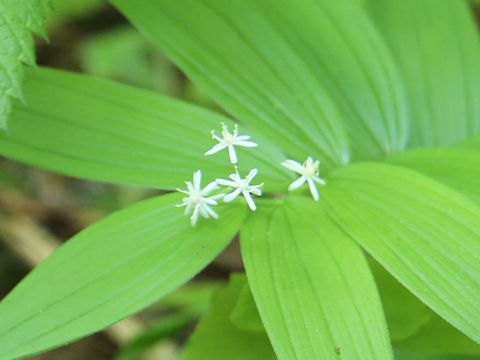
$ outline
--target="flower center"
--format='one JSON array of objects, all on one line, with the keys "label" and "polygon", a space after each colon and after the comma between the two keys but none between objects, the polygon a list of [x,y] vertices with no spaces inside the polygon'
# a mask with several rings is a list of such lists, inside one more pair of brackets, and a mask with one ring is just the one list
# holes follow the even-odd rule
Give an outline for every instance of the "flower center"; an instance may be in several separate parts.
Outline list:
[{"label": "flower center", "polygon": [[234,136],[227,131],[223,131],[222,133],[223,137],[224,140],[227,145],[231,145],[233,144],[235,140]]},{"label": "flower center", "polygon": [[241,180],[237,180],[237,184],[238,188],[242,189],[240,190],[245,190],[247,189],[249,185],[247,181],[244,179],[239,179]]},{"label": "flower center", "polygon": [[200,193],[199,192],[195,192],[190,195],[190,199],[189,199],[191,203],[196,204],[200,203],[202,199],[202,197]]},{"label": "flower center", "polygon": [[315,165],[307,166],[304,172],[304,176],[311,178],[311,177],[315,176],[317,169]]}]

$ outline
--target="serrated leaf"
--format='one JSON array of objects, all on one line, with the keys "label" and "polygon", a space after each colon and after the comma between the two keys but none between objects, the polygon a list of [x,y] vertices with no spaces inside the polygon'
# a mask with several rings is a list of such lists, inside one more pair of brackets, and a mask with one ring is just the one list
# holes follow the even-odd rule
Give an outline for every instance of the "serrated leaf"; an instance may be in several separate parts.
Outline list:
[{"label": "serrated leaf", "polygon": [[480,204],[480,152],[473,149],[459,148],[424,148],[411,150],[397,154],[387,159],[388,162],[409,168],[433,178],[463,193],[471,199]]},{"label": "serrated leaf", "polygon": [[330,213],[346,232],[360,244],[396,278],[421,300],[449,322],[475,341],[480,341],[480,269],[478,265],[480,258],[480,207],[452,189],[416,172],[401,167],[381,164],[358,164],[339,169],[330,177],[328,185],[322,193],[330,208]]},{"label": "serrated leaf", "polygon": [[200,223],[196,228],[191,228],[188,218],[174,205],[182,199],[178,193],[148,200],[116,213],[90,227],[70,240],[25,278],[0,304],[0,359],[10,359],[29,355],[58,346],[101,329],[145,307],[188,280],[205,266],[225,247],[235,234],[244,218],[244,208],[235,206],[223,209],[220,220]]},{"label": "serrated leaf", "polygon": [[241,248],[249,283],[261,317],[277,356],[281,359],[337,359],[341,357],[348,359],[392,359],[392,355],[385,322],[378,294],[366,260],[359,247],[345,235],[339,227],[332,222],[321,206],[309,199],[297,198],[268,207],[265,203],[255,216],[250,217],[241,231]]},{"label": "serrated leaf", "polygon": [[[195,170],[201,169],[206,179],[210,180],[228,175],[230,167],[227,152],[205,157],[204,152],[215,144],[210,135],[212,129],[220,130],[221,121],[233,127],[232,120],[209,111],[149,92],[107,81],[60,71],[37,68],[29,70],[25,88],[27,105],[17,104],[12,114],[8,133],[0,135],[0,154],[4,156],[67,175],[117,183],[168,189],[182,187],[184,181],[189,180]],[[256,149],[239,149],[241,169],[247,171],[254,167],[259,168],[259,178],[265,182],[266,189],[280,189],[288,183],[289,177],[278,164],[285,158],[280,151],[257,135],[251,134],[260,146]],[[240,131],[250,133],[248,129],[241,127]]]},{"label": "serrated leaf", "polygon": [[133,3],[127,0],[113,0],[114,4],[142,31],[154,39],[180,67],[195,81],[202,85],[218,103],[241,120],[265,133],[292,157],[302,159],[310,155],[322,158],[327,169],[349,160],[349,152],[343,122],[357,155],[375,157],[402,148],[406,139],[406,119],[403,95],[393,63],[375,30],[359,6],[353,6],[346,1],[306,0],[297,1],[249,0],[222,1],[218,0],[171,0],[156,2],[145,0]]},{"label": "serrated leaf", "polygon": [[11,104],[12,98],[22,99],[22,93],[21,86],[23,78],[22,62],[33,66],[35,63],[35,58],[33,42],[31,31],[46,37],[44,24],[47,12],[49,0],[3,0],[0,3],[0,130],[6,128],[8,115],[11,109]]},{"label": "serrated leaf", "polygon": [[247,287],[245,276],[241,274],[232,274],[228,285],[218,290],[213,295],[209,312],[205,315],[196,328],[194,333],[189,340],[184,356],[184,360],[201,360],[205,359],[214,360],[222,360],[226,359],[237,360],[261,360],[276,359],[275,355],[265,332],[252,332],[237,327],[231,320],[230,316],[237,303],[239,297],[246,285]]},{"label": "serrated leaf", "polygon": [[411,120],[411,145],[438,146],[452,144],[480,132],[480,57],[480,43],[476,26],[466,0],[401,0],[368,0],[372,15],[393,53],[402,72],[410,101]]}]

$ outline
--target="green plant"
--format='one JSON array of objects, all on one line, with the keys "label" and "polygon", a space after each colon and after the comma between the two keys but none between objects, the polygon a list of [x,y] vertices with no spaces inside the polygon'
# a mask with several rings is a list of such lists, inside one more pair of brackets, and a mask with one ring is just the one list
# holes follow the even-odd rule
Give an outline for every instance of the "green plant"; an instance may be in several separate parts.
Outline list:
[{"label": "green plant", "polygon": [[48,0],[5,0],[0,3],[0,37],[1,41],[0,48],[0,129],[6,128],[7,116],[11,108],[11,98],[22,99],[21,82],[23,77],[22,62],[33,66],[35,63],[34,48],[33,39],[30,32],[31,30],[45,37],[46,35],[43,23],[46,16],[48,5]]},{"label": "green plant", "polygon": [[[194,228],[177,207],[183,197],[176,192],[147,200],[117,213],[81,232],[23,280],[0,304],[0,359],[10,359],[40,352],[94,332],[145,307],[191,278],[214,258],[239,231],[248,284],[243,304],[247,304],[250,290],[260,317],[248,331],[259,332],[242,358],[252,358],[269,351],[263,325],[277,357],[284,359],[392,359],[393,351],[377,286],[387,306],[389,289],[411,305],[403,316],[394,316],[400,305],[385,307],[394,345],[410,344],[396,354],[402,359],[413,358],[442,338],[426,339],[423,347],[407,342],[438,314],[446,328],[468,344],[468,354],[480,354],[478,347],[467,338],[480,342],[480,142],[472,138],[480,132],[480,52],[477,32],[466,2],[457,0],[372,0],[364,1],[296,0],[112,0],[113,4],[160,47],[192,80],[202,85],[259,145],[259,149],[240,149],[238,167],[241,175],[256,167],[264,196],[256,199],[258,209],[251,213],[242,201],[219,205],[219,220],[200,219]],[[212,145],[209,133],[223,122],[232,129],[233,119],[152,93],[98,79],[42,68],[26,69],[25,104],[16,102],[9,119],[8,131],[0,136],[1,155],[68,175],[103,181],[174,190],[200,168],[210,182],[227,174],[226,157],[203,155]],[[302,160],[310,157],[322,160],[322,174],[328,183],[320,188],[320,202],[313,201],[307,192],[288,193],[287,188],[294,179],[280,164],[288,158]],[[243,283],[236,279],[224,296],[231,298]],[[375,283],[368,259],[378,260]],[[192,347],[185,355],[202,358]],[[198,337],[208,336],[205,323]],[[385,268],[396,280],[381,273]],[[223,308],[217,313],[226,315],[230,310]],[[217,353],[219,360],[230,355]]]}]

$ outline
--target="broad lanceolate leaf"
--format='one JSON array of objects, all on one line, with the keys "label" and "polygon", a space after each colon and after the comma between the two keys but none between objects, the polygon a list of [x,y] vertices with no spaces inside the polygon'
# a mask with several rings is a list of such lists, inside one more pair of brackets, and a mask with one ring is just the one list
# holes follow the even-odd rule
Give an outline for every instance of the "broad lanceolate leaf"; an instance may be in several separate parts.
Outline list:
[{"label": "broad lanceolate leaf", "polygon": [[397,154],[387,159],[389,162],[407,167],[438,180],[463,193],[480,204],[480,152],[473,149],[463,148],[424,148],[411,150]]},{"label": "broad lanceolate leaf", "polygon": [[470,138],[463,142],[459,144],[456,144],[462,147],[472,148],[473,149],[480,150],[480,136],[476,136],[471,138]]},{"label": "broad lanceolate leaf", "polygon": [[402,340],[412,336],[419,331],[422,326],[428,321],[433,313],[430,309],[403,286],[394,278],[377,262],[370,257],[369,263],[379,291],[389,330],[390,337],[395,346],[395,341]]},{"label": "broad lanceolate leaf", "polygon": [[399,349],[395,349],[395,359],[398,360],[470,360],[463,355],[451,354],[435,354],[433,355],[420,352],[416,352],[404,351]]},{"label": "broad lanceolate leaf", "polygon": [[234,274],[230,279],[229,284],[215,293],[212,298],[210,310],[199,323],[194,333],[190,339],[184,355],[184,360],[202,360],[206,359],[213,360],[261,360],[276,359],[274,352],[265,331],[250,331],[237,327],[231,318],[232,312],[235,308],[238,300],[241,295],[246,284],[245,276],[240,274]]},{"label": "broad lanceolate leaf", "polygon": [[428,353],[467,354],[480,354],[480,346],[473,341],[436,314],[404,287],[375,261],[371,259],[370,263],[384,307],[390,334],[394,348],[398,349]]},{"label": "broad lanceolate leaf", "polygon": [[134,24],[160,44],[170,57],[180,65],[192,79],[204,86],[216,100],[241,121],[255,126],[270,137],[292,156],[302,159],[311,154],[321,154],[329,166],[349,160],[348,144],[340,116],[336,107],[309,66],[304,63],[289,43],[284,40],[253,1],[201,1],[191,0],[154,2],[145,0],[135,3],[121,0],[113,1]]},{"label": "broad lanceolate leaf", "polygon": [[248,283],[247,282],[241,291],[238,296],[237,302],[235,306],[232,310],[230,318],[235,325],[239,328],[245,330],[257,332],[265,332],[265,328],[260,318],[256,304],[252,294]]},{"label": "broad lanceolate leaf", "polygon": [[327,167],[348,161],[349,154],[343,122],[358,154],[371,157],[402,148],[406,134],[406,119],[403,98],[395,70],[382,42],[360,7],[346,1],[312,0],[287,1],[259,0],[190,0],[142,1],[113,0],[114,4],[141,30],[153,38],[188,75],[207,89],[222,106],[241,120],[265,132],[292,157],[301,159],[309,155],[322,157]]},{"label": "broad lanceolate leaf", "polygon": [[[462,359],[475,359],[479,357],[480,353],[480,345],[479,345],[452,326],[442,318],[435,314],[431,314],[431,318],[426,322],[422,326],[417,333],[410,337],[399,341],[394,341],[395,348],[424,353],[425,354],[436,354],[437,356],[441,354],[463,354],[473,356],[471,357],[464,356]],[[402,306],[400,302],[397,305]]]},{"label": "broad lanceolate leaf", "polygon": [[328,186],[324,188],[323,195],[331,209],[331,214],[347,233],[359,243],[407,288],[440,315],[471,338],[480,342],[480,208],[456,191],[418,173],[401,167],[379,164],[359,164],[342,168],[332,174]]},{"label": "broad lanceolate leaf", "polygon": [[[210,156],[203,154],[216,143],[209,134],[212,129],[220,130],[220,122],[233,126],[232,121],[209,111],[151,93],[106,81],[54,70],[34,69],[28,71],[28,77],[25,87],[27,105],[17,104],[12,114],[8,133],[0,134],[0,154],[21,161],[65,174],[97,180],[170,189],[182,186],[185,180],[189,180],[195,170],[202,169],[208,180],[225,176],[230,172],[227,151]],[[252,134],[259,147],[254,149],[239,149],[240,166],[246,171],[256,166],[267,190],[283,188],[289,180],[279,165],[285,157],[267,142]],[[242,133],[249,132],[247,128],[241,128]]]},{"label": "broad lanceolate leaf", "polygon": [[241,231],[242,252],[250,285],[262,319],[277,356],[281,359],[337,359],[341,357],[347,359],[392,359],[387,330],[377,291],[366,260],[359,247],[330,219],[321,206],[309,199],[297,198],[267,208],[265,204],[255,216],[250,217]]},{"label": "broad lanceolate leaf", "polygon": [[413,145],[441,145],[452,144],[480,131],[480,43],[475,24],[468,8],[468,1],[460,0],[401,0],[369,0],[372,15],[386,39],[397,60],[404,77],[409,96],[411,111],[411,141]]},{"label": "broad lanceolate leaf", "polygon": [[6,127],[8,114],[11,109],[11,97],[22,98],[22,93],[21,86],[23,75],[22,62],[33,66],[35,63],[34,49],[32,36],[30,32],[32,31],[45,36],[44,22],[47,10],[48,0],[2,0],[0,3],[0,117],[0,130]]},{"label": "broad lanceolate leaf", "polygon": [[180,195],[174,194],[151,199],[115,214],[89,228],[70,240],[19,284],[0,304],[0,359],[10,359],[24,356],[57,346],[99,330],[141,309],[188,280],[205,266],[222,250],[237,231],[244,217],[243,208],[233,207],[223,209],[220,220],[200,223],[195,229],[190,226],[189,221],[175,205],[180,199]]}]

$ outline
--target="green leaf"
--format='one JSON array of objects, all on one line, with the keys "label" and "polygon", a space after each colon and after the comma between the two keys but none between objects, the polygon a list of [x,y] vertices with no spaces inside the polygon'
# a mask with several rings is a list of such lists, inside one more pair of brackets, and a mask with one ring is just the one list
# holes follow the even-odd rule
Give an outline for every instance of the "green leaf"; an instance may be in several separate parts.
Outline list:
[{"label": "green leaf", "polygon": [[476,344],[475,342],[453,327],[447,322],[439,316],[432,314],[432,317],[412,336],[403,340],[394,343],[396,348],[428,354],[451,354],[480,355],[480,345]]},{"label": "green leaf", "polygon": [[273,351],[267,336],[264,332],[250,332],[239,328],[231,321],[230,314],[235,307],[239,297],[246,285],[246,280],[244,276],[239,274],[233,274],[228,285],[223,288],[218,290],[213,296],[210,310],[200,322],[189,341],[185,354],[185,360],[205,359],[214,360],[223,360],[227,359],[236,360],[261,360],[276,359],[275,355]]},{"label": "green leaf", "polygon": [[[169,189],[181,187],[184,181],[190,179],[194,170],[201,169],[208,180],[226,176],[230,168],[227,152],[205,157],[204,152],[215,144],[210,135],[211,129],[219,130],[221,121],[233,126],[233,122],[227,118],[182,102],[107,81],[59,71],[43,69],[29,70],[25,90],[28,105],[17,104],[11,115],[9,132],[0,136],[0,154],[24,162],[68,175],[118,183]],[[266,184],[267,190],[284,188],[289,179],[279,165],[285,156],[258,135],[252,134],[259,145],[258,149],[240,149],[241,168],[247,171],[254,167],[259,168],[259,175]],[[249,129],[241,128],[243,133],[248,133]]]},{"label": "green leaf", "polygon": [[380,295],[385,313],[391,339],[395,342],[409,337],[417,333],[424,324],[431,318],[432,312],[427,306],[420,301],[394,278],[389,273],[385,271],[379,263],[372,259],[368,259],[376,282]]},{"label": "green leaf", "polygon": [[302,159],[309,155],[321,157],[327,168],[349,161],[349,153],[345,132],[350,135],[355,152],[363,156],[375,157],[403,148],[406,138],[406,120],[404,101],[396,70],[381,40],[361,8],[345,1],[309,0],[292,1],[254,0],[188,0],[142,1],[112,0],[114,4],[142,31],[154,39],[174,61],[195,81],[202,85],[218,103],[241,120],[267,134],[291,157]]},{"label": "green leaf", "polygon": [[433,355],[422,353],[411,352],[399,350],[395,352],[395,359],[398,360],[475,360],[470,357],[466,357],[463,355],[459,355],[443,354]]},{"label": "green leaf", "polygon": [[0,304],[0,359],[10,359],[28,355],[61,345],[101,329],[145,307],[188,280],[210,262],[228,243],[235,234],[244,218],[244,209],[240,207],[231,207],[223,209],[220,220],[200,223],[195,229],[190,226],[189,221],[175,205],[182,198],[178,193],[151,199],[119,212],[93,225],[70,240],[21,282]]},{"label": "green leaf", "polygon": [[391,337],[395,349],[434,354],[444,353],[451,354],[466,354],[475,355],[480,354],[480,346],[459,331],[431,310],[389,274],[376,262],[372,260],[370,264],[378,287],[384,308]]},{"label": "green leaf", "polygon": [[391,163],[404,166],[431,177],[450,186],[455,189],[463,193],[480,204],[480,152],[473,149],[457,148],[420,148],[397,154],[387,159]]},{"label": "green leaf", "polygon": [[153,2],[145,0],[136,3],[120,0],[113,2],[137,27],[158,42],[168,55],[194,80],[202,85],[216,101],[241,121],[257,128],[272,139],[283,149],[296,158],[303,159],[308,155],[321,153],[328,167],[343,162],[349,159],[348,144],[342,123],[335,105],[329,97],[310,68],[304,63],[285,40],[278,36],[277,31],[253,1],[206,2],[193,0]]},{"label": "green leaf", "polygon": [[263,205],[255,216],[251,216],[241,231],[241,246],[248,279],[261,317],[276,353],[280,359],[338,359],[340,355],[346,359],[392,359],[387,330],[378,294],[366,260],[359,247],[344,234],[330,219],[320,205],[310,199],[293,198],[282,204]]},{"label": "green leaf", "polygon": [[49,0],[2,0],[0,4],[0,116],[0,130],[6,128],[8,115],[11,109],[11,105],[12,97],[22,99],[23,62],[30,65],[35,65],[35,59],[33,39],[31,33],[33,31],[45,37],[46,35],[44,26]]},{"label": "green leaf", "polygon": [[416,145],[441,145],[452,144],[480,132],[480,49],[479,36],[466,0],[401,0],[369,0],[372,15],[391,49],[403,74],[410,101],[411,120],[411,144]]},{"label": "green leaf", "polygon": [[459,193],[427,177],[405,168],[380,164],[359,164],[342,168],[331,175],[328,186],[324,188],[323,194],[329,206],[331,214],[347,233],[360,244],[396,278],[422,301],[460,330],[476,341],[480,341],[480,267],[478,266],[480,257],[480,208]]},{"label": "green leaf", "polygon": [[239,294],[237,302],[231,313],[231,320],[238,328],[249,331],[265,332],[265,329],[259,315],[257,307],[249,286],[247,282]]},{"label": "green leaf", "polygon": [[480,136],[476,136],[476,137],[469,138],[468,140],[459,144],[456,144],[462,147],[464,147],[471,148],[476,150],[480,150]]}]

